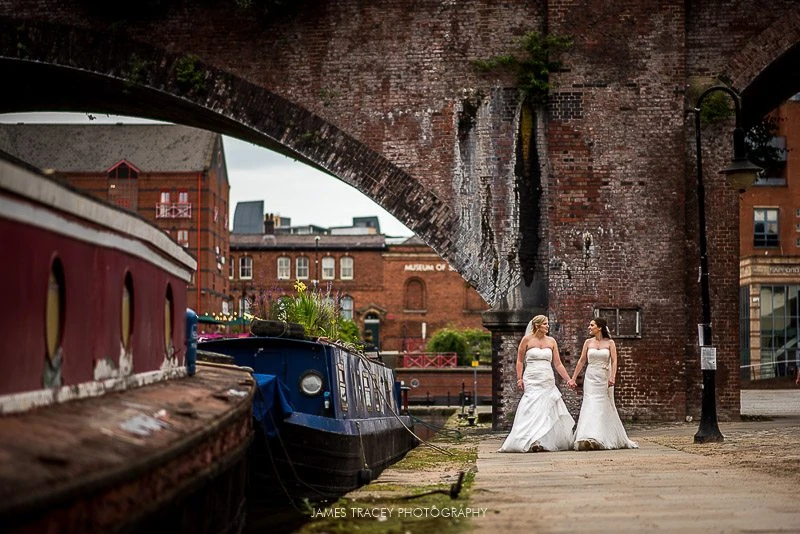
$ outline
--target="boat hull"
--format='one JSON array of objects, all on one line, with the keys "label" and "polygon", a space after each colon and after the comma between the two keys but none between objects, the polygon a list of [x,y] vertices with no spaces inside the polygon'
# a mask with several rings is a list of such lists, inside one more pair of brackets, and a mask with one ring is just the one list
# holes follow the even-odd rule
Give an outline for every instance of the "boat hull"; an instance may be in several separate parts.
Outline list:
[{"label": "boat hull", "polygon": [[251,476],[249,497],[256,504],[261,501],[274,502],[285,502],[291,499],[306,499],[313,502],[333,500],[374,480],[388,467],[400,460],[419,443],[410,430],[412,422],[409,416],[375,418],[352,421],[332,420],[323,428],[317,417],[294,413],[277,425],[278,434],[271,437],[264,432],[257,432],[250,453]]},{"label": "boat hull", "polygon": [[195,532],[241,532],[246,516],[247,449],[252,439],[252,402],[255,386],[250,374],[239,369],[199,364],[197,375],[57,405],[40,411],[0,416],[0,477],[0,521],[4,532],[98,532],[143,531],[156,527]]}]

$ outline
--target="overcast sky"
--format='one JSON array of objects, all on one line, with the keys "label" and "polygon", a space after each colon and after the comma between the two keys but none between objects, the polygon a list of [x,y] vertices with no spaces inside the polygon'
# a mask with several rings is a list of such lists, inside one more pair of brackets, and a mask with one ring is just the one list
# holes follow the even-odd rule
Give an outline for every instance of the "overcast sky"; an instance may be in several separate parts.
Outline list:
[{"label": "overcast sky", "polygon": [[[238,201],[263,200],[265,211],[276,213],[283,217],[290,217],[293,225],[313,224],[325,227],[351,225],[353,217],[378,216],[382,233],[391,236],[410,236],[414,233],[382,208],[360,192],[339,180],[299,162],[253,144],[223,135],[230,190],[230,220],[232,225],[235,206]],[[152,122],[145,119],[97,114],[92,115],[96,119],[90,121],[86,113],[28,113],[24,114],[0,114],[0,122],[7,123],[30,122],[51,122],[88,124],[126,122],[133,123]]]}]

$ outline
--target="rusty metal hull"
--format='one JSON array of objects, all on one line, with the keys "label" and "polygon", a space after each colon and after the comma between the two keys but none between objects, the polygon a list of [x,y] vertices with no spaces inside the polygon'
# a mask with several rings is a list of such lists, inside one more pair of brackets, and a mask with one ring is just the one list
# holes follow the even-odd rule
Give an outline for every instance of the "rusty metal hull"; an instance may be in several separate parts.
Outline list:
[{"label": "rusty metal hull", "polygon": [[255,384],[250,374],[235,367],[200,364],[196,375],[91,398],[0,417],[0,522],[5,532],[109,532],[142,531],[159,526],[189,532],[238,532],[244,527],[245,513],[246,451],[252,440],[252,404]]}]

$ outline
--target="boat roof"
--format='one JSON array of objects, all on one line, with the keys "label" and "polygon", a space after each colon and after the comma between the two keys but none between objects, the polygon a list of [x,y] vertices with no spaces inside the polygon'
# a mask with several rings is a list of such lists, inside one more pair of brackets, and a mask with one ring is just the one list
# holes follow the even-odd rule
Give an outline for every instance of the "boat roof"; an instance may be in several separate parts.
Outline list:
[{"label": "boat roof", "polygon": [[33,124],[0,124],[0,149],[41,169],[55,169],[62,172],[79,172],[102,173],[107,172],[124,159],[142,172],[200,172],[210,168],[220,134],[182,125],[166,124]]},{"label": "boat roof", "polygon": [[[137,214],[113,205],[69,186],[54,173],[47,173],[0,150],[0,193],[5,192],[15,196],[4,198],[0,194],[0,215],[51,231],[95,243],[100,246],[113,246],[150,262],[188,281],[197,265],[196,260],[161,230]],[[112,238],[108,232],[99,232],[90,228],[99,226],[116,233],[118,238]],[[81,223],[75,224],[63,216],[77,218]],[[24,204],[13,197],[19,197],[32,204]]]}]

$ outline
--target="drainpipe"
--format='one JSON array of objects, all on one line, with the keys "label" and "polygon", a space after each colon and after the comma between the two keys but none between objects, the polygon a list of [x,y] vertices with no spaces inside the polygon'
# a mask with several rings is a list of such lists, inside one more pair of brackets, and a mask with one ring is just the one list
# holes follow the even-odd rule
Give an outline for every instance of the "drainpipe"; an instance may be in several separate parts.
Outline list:
[{"label": "drainpipe", "polygon": [[197,301],[196,308],[198,315],[200,315],[201,293],[201,212],[201,173],[197,172],[197,191],[198,195],[197,206],[197,265],[196,288]]}]

